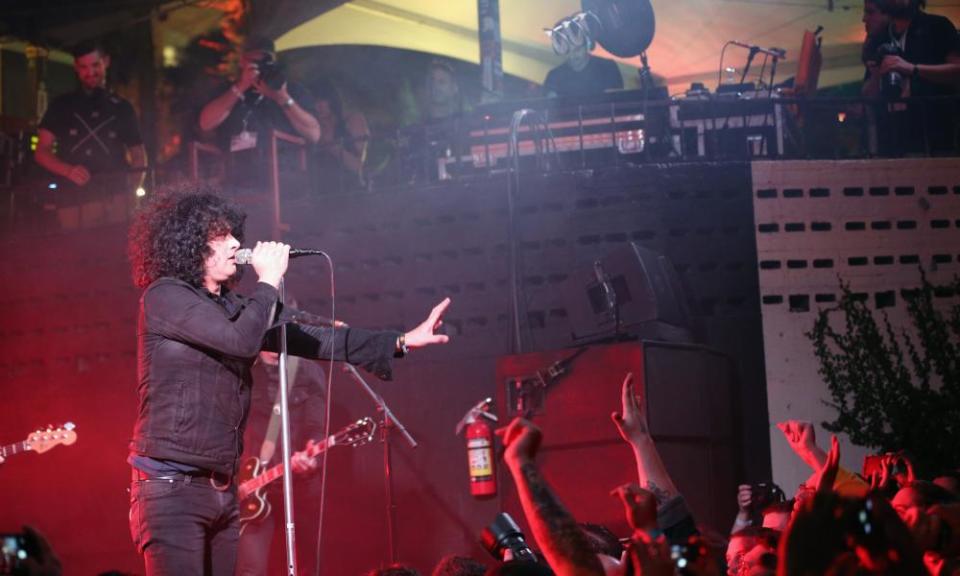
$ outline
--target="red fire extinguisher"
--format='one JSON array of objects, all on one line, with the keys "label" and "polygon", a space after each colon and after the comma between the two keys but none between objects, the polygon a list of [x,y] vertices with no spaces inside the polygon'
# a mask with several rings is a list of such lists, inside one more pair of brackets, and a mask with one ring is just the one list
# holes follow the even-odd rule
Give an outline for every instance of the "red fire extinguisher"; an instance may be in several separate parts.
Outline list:
[{"label": "red fire extinguisher", "polygon": [[492,398],[485,398],[468,411],[455,430],[458,435],[465,429],[470,487],[471,495],[479,499],[486,499],[495,496],[497,492],[494,452],[494,437],[493,430],[488,421],[497,422],[497,417],[488,411],[492,402]]}]

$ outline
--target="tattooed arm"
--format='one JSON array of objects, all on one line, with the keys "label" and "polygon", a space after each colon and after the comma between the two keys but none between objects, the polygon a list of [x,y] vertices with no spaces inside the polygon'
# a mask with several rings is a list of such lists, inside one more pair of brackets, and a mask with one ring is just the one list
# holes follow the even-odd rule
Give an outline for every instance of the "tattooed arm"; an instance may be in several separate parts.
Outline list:
[{"label": "tattooed arm", "polygon": [[555,495],[541,474],[534,459],[542,437],[540,430],[530,422],[517,418],[507,427],[497,432],[502,434],[506,449],[504,458],[517,486],[519,497],[534,538],[557,576],[602,576],[604,571],[599,559],[590,549],[588,541],[572,516]]},{"label": "tattooed arm", "polygon": [[656,449],[648,428],[645,399],[638,398],[635,392],[632,373],[628,373],[623,382],[622,389],[622,412],[614,412],[611,417],[622,437],[632,448],[635,456],[640,487],[652,493],[661,506],[672,498],[680,495],[668,473]]}]

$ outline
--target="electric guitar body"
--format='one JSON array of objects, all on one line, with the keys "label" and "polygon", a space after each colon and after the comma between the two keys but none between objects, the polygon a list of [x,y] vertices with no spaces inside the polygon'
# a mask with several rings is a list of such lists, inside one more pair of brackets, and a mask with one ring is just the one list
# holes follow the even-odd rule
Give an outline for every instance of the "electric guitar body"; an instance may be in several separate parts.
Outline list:
[{"label": "electric guitar body", "polygon": [[[266,489],[269,484],[283,476],[283,467],[282,462],[269,468],[255,456],[244,460],[238,473],[238,485],[239,513],[241,526],[240,530],[241,534],[249,523],[260,521],[268,517],[271,511],[271,506],[267,498]],[[369,417],[363,418],[316,444],[306,451],[306,455],[311,458],[321,454],[332,446],[359,446],[371,441],[377,424]]]}]

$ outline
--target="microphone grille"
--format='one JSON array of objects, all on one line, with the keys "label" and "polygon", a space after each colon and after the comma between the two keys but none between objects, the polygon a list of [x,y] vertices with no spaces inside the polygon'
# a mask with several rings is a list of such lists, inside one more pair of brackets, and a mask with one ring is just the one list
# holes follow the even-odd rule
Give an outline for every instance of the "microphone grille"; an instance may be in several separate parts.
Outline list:
[{"label": "microphone grille", "polygon": [[251,263],[252,259],[252,249],[239,249],[235,254],[235,260],[238,265],[247,265]]}]

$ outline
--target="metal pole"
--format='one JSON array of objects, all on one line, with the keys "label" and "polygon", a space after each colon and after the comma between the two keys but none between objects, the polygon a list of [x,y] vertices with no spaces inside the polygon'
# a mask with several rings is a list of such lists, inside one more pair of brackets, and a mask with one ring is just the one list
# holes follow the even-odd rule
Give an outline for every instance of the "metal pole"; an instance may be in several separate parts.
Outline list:
[{"label": "metal pole", "polygon": [[[287,572],[289,576],[296,576],[297,572],[294,513],[291,466],[290,464],[291,446],[288,399],[287,353],[286,327],[282,322],[280,326],[279,367],[281,422],[283,477],[284,509],[284,519],[286,542]],[[283,304],[285,288],[282,277],[278,286],[279,296],[279,302]]]}]

